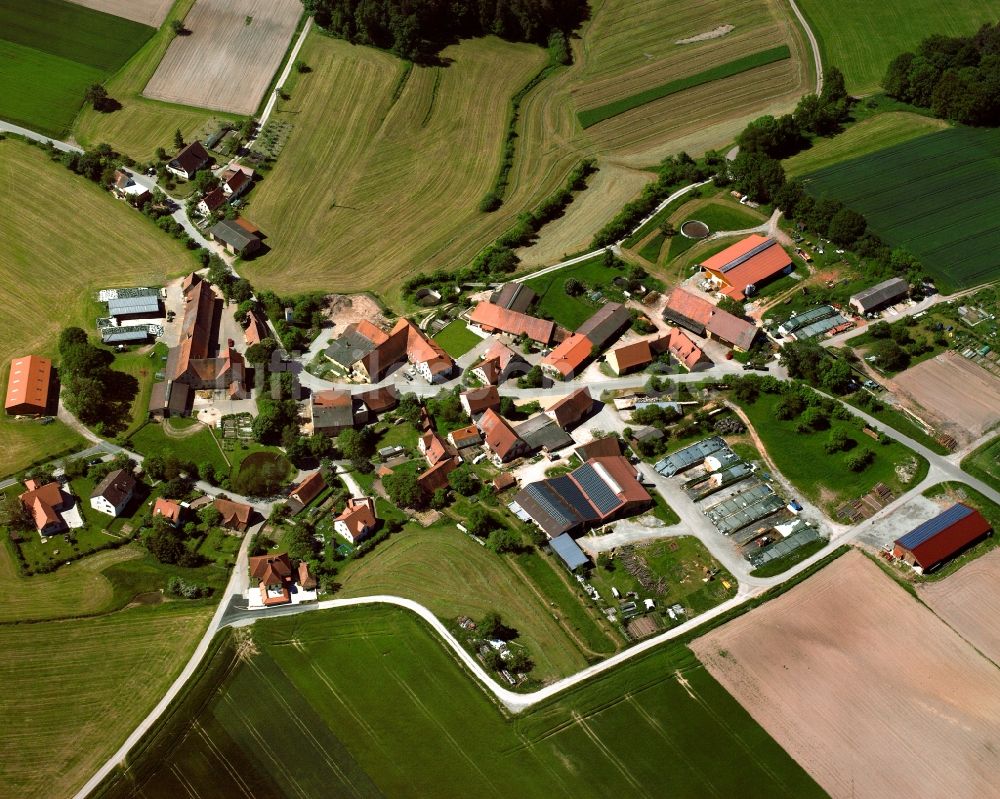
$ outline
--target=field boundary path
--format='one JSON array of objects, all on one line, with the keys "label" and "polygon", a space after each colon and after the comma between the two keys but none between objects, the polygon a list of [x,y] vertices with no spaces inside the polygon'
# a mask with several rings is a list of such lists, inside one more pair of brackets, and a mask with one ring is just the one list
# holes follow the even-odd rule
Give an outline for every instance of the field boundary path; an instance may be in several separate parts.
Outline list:
[{"label": "field boundary path", "polygon": [[812,51],[816,72],[816,95],[822,94],[823,84],[823,73],[821,56],[818,42],[805,17],[802,13],[794,0],[789,0],[790,5],[794,14],[801,25],[807,37]]}]

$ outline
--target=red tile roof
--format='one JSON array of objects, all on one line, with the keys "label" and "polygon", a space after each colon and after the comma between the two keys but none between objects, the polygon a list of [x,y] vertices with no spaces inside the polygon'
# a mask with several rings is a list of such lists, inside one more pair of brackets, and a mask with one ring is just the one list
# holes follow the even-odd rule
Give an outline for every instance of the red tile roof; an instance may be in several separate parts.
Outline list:
[{"label": "red tile roof", "polygon": [[427,493],[432,493],[438,489],[448,486],[448,476],[459,464],[458,458],[450,457],[438,462],[430,468],[418,476],[417,481],[418,485]]},{"label": "red tile roof", "polygon": [[503,461],[516,457],[519,451],[525,448],[524,444],[511,427],[501,416],[492,409],[488,409],[478,420],[477,425],[484,435],[487,446]]},{"label": "red tile roof", "polygon": [[245,341],[248,346],[260,343],[264,339],[271,336],[265,321],[257,311],[252,309],[248,314],[248,323],[245,331]]},{"label": "red tile roof", "polygon": [[774,239],[754,234],[734,244],[702,262],[702,267],[732,289],[733,293],[725,292],[735,299],[743,299],[746,287],[763,281],[787,268],[792,262],[790,256]]},{"label": "red tile roof", "polygon": [[280,585],[290,582],[293,571],[290,559],[287,553],[278,553],[280,554],[255,556],[249,558],[249,568],[251,577],[259,580],[263,585]]},{"label": "red tile roof", "polygon": [[468,413],[471,415],[476,415],[490,408],[495,410],[499,409],[500,403],[500,397],[497,389],[494,385],[482,388],[469,390],[461,393],[461,397],[464,401],[462,406],[467,406]]},{"label": "red tile roof", "polygon": [[159,497],[154,504],[153,516],[162,516],[175,525],[179,522],[182,510],[181,505],[176,501]]},{"label": "red tile roof", "polygon": [[307,505],[313,499],[326,487],[325,481],[320,471],[318,470],[307,476],[301,483],[291,489],[289,496],[303,505]]},{"label": "red tile roof", "polygon": [[478,428],[474,425],[469,425],[468,427],[460,428],[452,431],[448,436],[454,446],[461,448],[474,445],[480,443],[482,439]]},{"label": "red tile roof", "polygon": [[333,520],[342,522],[346,525],[352,536],[356,540],[362,535],[364,530],[373,528],[377,520],[374,508],[374,502],[370,497],[349,498],[345,509]]},{"label": "red tile roof", "polygon": [[580,423],[592,408],[594,403],[588,388],[582,387],[563,398],[549,408],[548,413],[563,429],[567,429]]},{"label": "red tile roof", "polygon": [[201,198],[210,213],[216,210],[227,202],[227,197],[221,188],[217,187],[206,194]]},{"label": "red tile roof", "polygon": [[633,369],[643,367],[650,363],[653,359],[649,341],[641,340],[615,348],[608,356],[608,360],[617,365],[617,373],[623,374]]},{"label": "red tile roof", "polygon": [[24,483],[28,490],[20,495],[20,500],[28,509],[31,513],[37,530],[41,531],[50,524],[62,524],[63,520],[58,512],[62,507],[64,499],[59,482],[54,481],[43,485],[33,480],[29,480]]},{"label": "red tile roof", "polygon": [[440,461],[455,454],[451,449],[447,442],[434,431],[428,431],[421,436],[421,446],[428,464],[433,467]]},{"label": "red tile roof", "polygon": [[672,328],[666,337],[669,353],[691,371],[699,364],[709,361],[702,350],[682,331],[677,328]]},{"label": "red tile roof", "polygon": [[238,529],[245,530],[248,525],[253,512],[253,508],[245,504],[232,501],[227,499],[218,498],[214,500],[214,506],[220,513],[222,517],[222,525],[229,527],[234,527]]},{"label": "red tile roof", "polygon": [[541,359],[541,364],[552,368],[559,372],[565,379],[575,376],[582,367],[592,356],[594,345],[584,334],[574,333],[557,346],[547,355]]},{"label": "red tile roof", "polygon": [[518,336],[523,334],[541,344],[548,344],[552,341],[555,331],[555,323],[503,308],[490,302],[480,302],[472,312],[470,316],[470,321],[487,331],[499,331]]},{"label": "red tile roof", "polygon": [[755,325],[718,308],[708,301],[677,286],[671,293],[666,304],[667,312],[690,321],[703,328],[714,336],[742,350],[749,350],[758,331]]},{"label": "red tile roof", "polygon": [[482,360],[475,368],[481,370],[489,383],[494,384],[498,382],[504,370],[511,361],[520,356],[499,340],[495,340],[484,354]]},{"label": "red tile roof", "polygon": [[4,408],[10,413],[17,414],[44,413],[47,406],[51,380],[51,360],[35,355],[30,355],[12,359]]},{"label": "red tile roof", "polygon": [[[954,513],[956,508],[963,509],[968,513],[911,548],[905,546],[906,536],[895,541],[894,551],[898,558],[904,550],[911,553],[921,569],[928,570],[959,552],[978,539],[989,533],[992,528],[988,520],[977,510],[963,503],[957,504],[942,514]],[[935,519],[924,524],[933,524]]]}]

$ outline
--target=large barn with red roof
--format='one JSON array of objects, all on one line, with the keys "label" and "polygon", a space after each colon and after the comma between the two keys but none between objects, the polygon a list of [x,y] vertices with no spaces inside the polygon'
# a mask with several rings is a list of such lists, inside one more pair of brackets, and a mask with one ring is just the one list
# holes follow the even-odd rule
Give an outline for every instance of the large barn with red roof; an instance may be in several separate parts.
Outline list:
[{"label": "large barn with red roof", "polygon": [[990,534],[991,526],[988,520],[977,510],[963,503],[957,503],[938,515],[920,525],[894,542],[893,556],[902,560],[920,572],[930,571],[961,552],[976,542]]},{"label": "large barn with red roof", "polygon": [[732,245],[702,262],[700,266],[709,278],[715,282],[721,292],[736,300],[742,300],[756,293],[763,284],[779,275],[789,274],[792,269],[792,260],[786,251],[772,238],[754,234]]}]

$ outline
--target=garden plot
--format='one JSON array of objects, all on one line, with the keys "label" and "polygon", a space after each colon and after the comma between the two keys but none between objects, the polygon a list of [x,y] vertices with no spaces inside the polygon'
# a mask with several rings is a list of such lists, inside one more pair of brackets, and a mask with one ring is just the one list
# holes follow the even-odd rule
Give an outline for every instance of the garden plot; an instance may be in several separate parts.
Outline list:
[{"label": "garden plot", "polygon": [[274,75],[281,63],[302,12],[300,0],[199,0],[183,22],[188,33],[175,38],[143,92],[146,97],[245,115],[253,114],[261,103]]},{"label": "garden plot", "polygon": [[936,417],[935,426],[963,443],[980,437],[1000,420],[1000,380],[970,360],[952,351],[948,351],[902,372],[894,378],[895,385],[921,406]]},{"label": "garden plot", "polygon": [[[1000,671],[925,607],[919,604],[862,554],[852,551],[783,595],[696,640],[691,646],[710,672],[832,797],[945,796],[985,796],[993,794],[1000,755],[995,745],[996,721],[1000,712]],[[933,753],[934,768],[927,768],[928,753]]]}]

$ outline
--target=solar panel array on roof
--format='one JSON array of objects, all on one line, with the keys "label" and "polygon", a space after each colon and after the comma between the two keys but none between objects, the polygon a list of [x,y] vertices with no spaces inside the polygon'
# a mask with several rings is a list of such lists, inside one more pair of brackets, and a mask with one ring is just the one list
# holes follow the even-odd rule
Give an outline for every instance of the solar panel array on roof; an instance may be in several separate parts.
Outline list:
[{"label": "solar panel array on roof", "polygon": [[595,505],[602,516],[606,516],[622,505],[623,501],[590,464],[585,464],[574,471],[573,475],[591,501]]},{"label": "solar panel array on roof", "polygon": [[768,249],[772,246],[776,245],[776,241],[772,239],[767,239],[746,253],[734,259],[722,267],[721,272],[726,273]]},{"label": "solar panel array on roof", "polygon": [[566,475],[561,475],[549,481],[549,486],[562,498],[566,500],[582,521],[594,521],[599,517],[576,483]]},{"label": "solar panel array on roof", "polygon": [[546,484],[542,483],[528,484],[524,490],[551,518],[555,520],[563,527],[573,527],[578,521],[567,507],[562,504],[551,492]]},{"label": "solar panel array on roof", "polygon": [[110,315],[115,316],[133,314],[155,314],[159,312],[159,297],[155,294],[130,297],[116,297],[108,300],[108,310]]},{"label": "solar panel array on roof", "polygon": [[973,509],[962,504],[955,504],[950,508],[933,518],[925,522],[897,540],[896,543],[905,548],[911,550],[918,546],[957,522],[973,513]]}]

